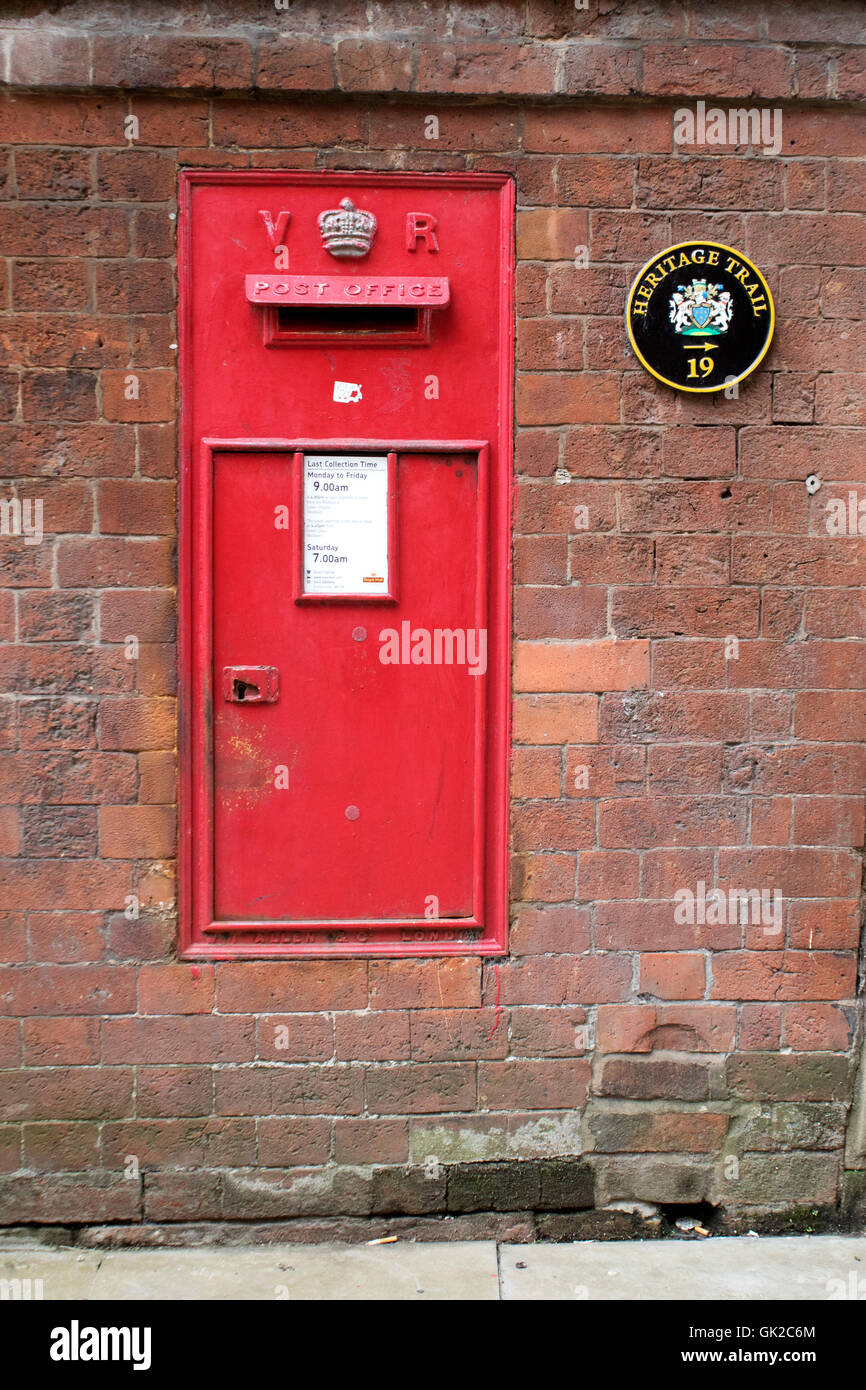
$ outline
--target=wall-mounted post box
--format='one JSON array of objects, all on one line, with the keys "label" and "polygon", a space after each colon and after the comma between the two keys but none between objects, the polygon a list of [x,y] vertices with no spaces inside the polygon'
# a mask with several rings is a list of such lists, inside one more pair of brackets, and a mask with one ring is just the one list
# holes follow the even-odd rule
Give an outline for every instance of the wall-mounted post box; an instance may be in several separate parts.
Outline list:
[{"label": "wall-mounted post box", "polygon": [[510,646],[509,573],[511,442],[513,185],[504,175],[342,174],[196,171],[182,175],[180,262],[183,449],[181,505],[181,858],[183,949],[187,958],[343,954],[495,953],[505,946],[507,915],[507,771]]}]

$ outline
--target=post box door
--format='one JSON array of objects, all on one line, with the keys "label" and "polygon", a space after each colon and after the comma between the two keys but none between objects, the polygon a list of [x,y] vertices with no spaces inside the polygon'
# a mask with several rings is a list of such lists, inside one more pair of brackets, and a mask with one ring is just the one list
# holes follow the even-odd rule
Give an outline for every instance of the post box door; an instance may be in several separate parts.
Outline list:
[{"label": "post box door", "polygon": [[389,558],[394,602],[299,601],[297,537],[273,524],[288,500],[295,496],[303,456],[294,452],[224,453],[216,455],[214,478],[214,672],[263,668],[277,671],[278,695],[273,701],[230,689],[225,679],[214,703],[214,910],[216,919],[339,922],[449,923],[477,930],[476,795],[483,794],[487,648],[485,557],[480,551],[478,455],[448,452],[399,453],[395,459],[396,553]]}]

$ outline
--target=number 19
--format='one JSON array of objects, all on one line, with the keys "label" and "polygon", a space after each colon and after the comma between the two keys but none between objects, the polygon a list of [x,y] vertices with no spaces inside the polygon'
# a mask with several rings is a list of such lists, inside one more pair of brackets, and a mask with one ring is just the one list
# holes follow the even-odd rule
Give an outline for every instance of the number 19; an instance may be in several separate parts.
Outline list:
[{"label": "number 19", "polygon": [[688,377],[693,378],[697,377],[699,368],[701,376],[706,377],[712,373],[715,364],[712,358],[708,356],[704,356],[699,360],[693,356],[688,359],[689,366]]}]

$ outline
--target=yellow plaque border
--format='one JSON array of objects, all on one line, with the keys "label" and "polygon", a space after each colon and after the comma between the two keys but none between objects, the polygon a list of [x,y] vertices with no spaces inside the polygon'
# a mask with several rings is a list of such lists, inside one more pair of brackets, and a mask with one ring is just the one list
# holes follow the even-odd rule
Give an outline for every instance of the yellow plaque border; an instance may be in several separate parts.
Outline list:
[{"label": "yellow plaque border", "polygon": [[[742,381],[754,372],[763,360],[772,344],[775,326],[775,307],[772,294],[765,278],[749,258],[736,248],[725,244],[698,238],[694,238],[668,247],[652,256],[642,267],[632,284],[626,304],[625,317],[626,328],[633,351],[645,369],[660,382],[677,391],[702,394],[713,393],[724,390]],[[713,386],[691,387],[674,382],[658,373],[646,360],[637,345],[631,329],[631,312],[634,295],[645,273],[655,264],[673,252],[692,246],[705,246],[731,253],[754,274],[765,290],[770,310],[769,326],[766,341],[760,354],[745,371],[738,376]]]}]

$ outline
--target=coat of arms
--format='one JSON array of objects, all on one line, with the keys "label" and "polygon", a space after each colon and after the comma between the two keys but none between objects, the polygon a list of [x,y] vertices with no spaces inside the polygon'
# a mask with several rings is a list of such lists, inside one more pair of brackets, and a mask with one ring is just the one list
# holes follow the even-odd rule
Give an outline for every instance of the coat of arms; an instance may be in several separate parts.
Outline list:
[{"label": "coat of arms", "polygon": [[733,311],[732,295],[724,290],[721,284],[709,284],[704,279],[695,279],[687,286],[679,285],[670,300],[670,319],[676,332],[685,335],[716,335],[726,332],[730,324]]}]

